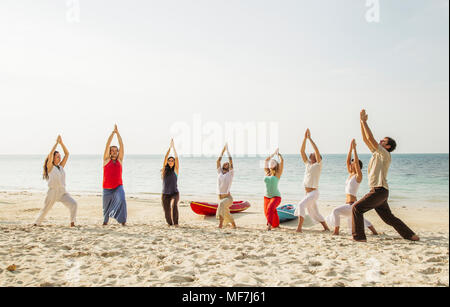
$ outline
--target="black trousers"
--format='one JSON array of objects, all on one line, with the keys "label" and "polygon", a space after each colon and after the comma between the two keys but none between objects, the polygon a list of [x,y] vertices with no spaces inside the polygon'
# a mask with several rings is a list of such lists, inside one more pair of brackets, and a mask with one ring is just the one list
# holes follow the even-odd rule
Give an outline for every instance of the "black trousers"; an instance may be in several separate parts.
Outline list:
[{"label": "black trousers", "polygon": [[383,221],[394,228],[404,239],[410,239],[415,233],[402,221],[393,215],[388,204],[389,190],[382,187],[378,188],[372,188],[371,191],[358,201],[353,204],[352,209],[353,218],[352,227],[353,238],[356,240],[366,240],[363,214],[368,211],[374,209]]},{"label": "black trousers", "polygon": [[[178,209],[179,193],[176,193],[172,194],[162,194],[162,205],[165,213],[165,217],[168,224],[169,225],[178,225]],[[173,200],[173,206],[171,205]]]}]

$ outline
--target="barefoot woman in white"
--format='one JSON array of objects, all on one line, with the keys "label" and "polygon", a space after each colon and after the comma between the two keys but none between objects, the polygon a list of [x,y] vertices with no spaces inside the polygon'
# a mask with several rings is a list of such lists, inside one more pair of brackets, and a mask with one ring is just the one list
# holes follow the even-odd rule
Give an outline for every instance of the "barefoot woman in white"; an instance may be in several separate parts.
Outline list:
[{"label": "barefoot woman in white", "polygon": [[[62,140],[61,136],[58,136],[56,143],[47,157],[44,164],[43,178],[48,181],[48,185],[49,189],[45,201],[45,206],[41,210],[34,223],[34,226],[40,225],[48,213],[56,202],[61,202],[70,210],[70,225],[71,227],[75,226],[77,208],[77,204],[76,202],[65,189],[65,173],[64,168],[67,162],[69,155],[68,149],[67,149]],[[64,157],[61,161],[61,155],[56,149],[59,143],[64,151]]]},{"label": "barefoot woman in white", "polygon": [[[230,213],[230,208],[233,203],[233,199],[230,192],[231,186],[233,179],[234,174],[233,161],[228,149],[228,144],[226,144],[223,149],[221,154],[218,159],[216,165],[218,174],[217,183],[217,188],[218,192],[219,202],[218,208],[216,213],[216,217],[219,221],[219,229],[230,224],[234,230],[236,226],[234,219]],[[229,161],[222,165],[221,160],[226,150],[228,157]]]},{"label": "barefoot woman in white", "polygon": [[[304,186],[306,195],[302,201],[298,205],[294,213],[297,216],[299,216],[299,223],[296,231],[300,233],[302,232],[302,228],[305,218],[306,213],[305,212],[307,208],[310,217],[315,221],[321,223],[325,231],[330,231],[323,217],[319,211],[317,202],[319,197],[319,181],[322,168],[322,158],[318,148],[315,143],[311,138],[311,134],[309,129],[307,128],[301,149],[301,155],[305,165]],[[310,155],[309,160],[306,154],[306,141],[309,140],[314,149],[314,153]]]},{"label": "barefoot woman in white", "polygon": [[[346,194],[346,202],[345,204],[334,209],[332,213],[326,218],[327,223],[330,227],[334,227],[334,231],[333,235],[339,235],[340,225],[340,216],[345,216],[350,229],[352,228],[352,206],[357,200],[357,192],[361,183],[363,178],[362,171],[363,163],[359,160],[356,148],[356,143],[354,138],[351,143],[349,152],[347,158],[347,168],[349,176],[346,182],[346,186],[345,190]],[[378,234],[372,224],[368,220],[364,219],[365,226],[369,228],[375,236]],[[352,154],[353,153],[354,157],[352,160]]]}]

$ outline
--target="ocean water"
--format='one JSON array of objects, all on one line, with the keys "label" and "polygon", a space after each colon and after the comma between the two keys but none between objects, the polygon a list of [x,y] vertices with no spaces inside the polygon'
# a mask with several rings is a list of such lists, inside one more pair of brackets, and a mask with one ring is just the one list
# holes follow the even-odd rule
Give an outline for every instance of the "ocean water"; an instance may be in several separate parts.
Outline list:
[{"label": "ocean water", "polygon": [[[406,206],[410,205],[449,206],[449,154],[394,154],[389,174],[390,196],[390,204]],[[47,190],[47,184],[42,178],[43,155],[0,155],[0,191],[20,191],[43,192]],[[179,188],[182,198],[211,201],[216,199],[216,158],[196,157],[180,157],[180,165]],[[160,172],[163,157],[155,155],[126,155],[124,162],[124,187],[128,196],[152,197],[160,194],[162,186]],[[102,189],[102,163],[101,156],[87,155],[71,155],[66,168],[68,192],[75,193],[101,194]],[[232,190],[235,199],[258,199],[263,197],[265,189],[264,182],[263,157],[234,157],[235,175]],[[346,155],[337,154],[335,155],[324,155],[324,164],[320,184],[320,202],[342,204],[345,200],[345,181],[348,175],[346,169]],[[285,155],[285,170],[279,186],[284,202],[298,202],[304,195],[303,183],[304,166],[299,155]],[[362,154],[360,158],[364,164],[364,179],[359,191],[359,197],[363,196],[368,190],[366,171],[370,156]]]}]

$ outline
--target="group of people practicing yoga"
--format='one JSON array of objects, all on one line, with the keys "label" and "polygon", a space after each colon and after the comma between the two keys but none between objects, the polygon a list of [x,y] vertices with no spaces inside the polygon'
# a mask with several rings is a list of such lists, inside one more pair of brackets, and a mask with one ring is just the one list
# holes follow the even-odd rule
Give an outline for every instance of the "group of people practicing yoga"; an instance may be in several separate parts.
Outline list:
[{"label": "group of people practicing yoga", "polygon": [[[376,141],[367,123],[368,117],[364,109],[360,113],[362,139],[373,154],[368,166],[369,193],[358,201],[356,195],[363,178],[362,172],[363,164],[358,157],[355,139],[352,140],[347,159],[347,168],[349,175],[345,185],[346,200],[345,204],[335,208],[326,219],[320,214],[318,206],[319,190],[319,183],[323,162],[318,147],[312,139],[310,129],[306,130],[301,149],[301,156],[305,166],[304,182],[305,196],[296,207],[294,214],[299,217],[297,231],[301,234],[307,211],[313,221],[321,224],[326,232],[330,226],[334,228],[333,235],[339,235],[341,217],[345,217],[352,230],[353,240],[360,242],[366,242],[365,227],[369,228],[373,234],[377,236],[377,232],[371,223],[363,217],[365,212],[374,209],[385,223],[393,227],[404,239],[418,241],[419,237],[403,222],[393,215],[388,204],[389,190],[387,176],[391,161],[391,153],[396,149],[396,143],[391,137],[386,137],[379,142]],[[103,225],[107,225],[110,217],[125,226],[127,219],[127,207],[122,179],[122,167],[124,155],[123,141],[116,125],[107,142],[103,158]],[[66,190],[64,168],[70,154],[59,135],[56,142],[44,163],[43,177],[48,181],[48,190],[44,207],[39,213],[34,224],[39,226],[55,202],[62,202],[70,211],[71,226],[75,225],[77,203]],[[162,187],[162,205],[168,226],[178,226],[178,209],[179,193],[177,183],[179,172],[179,159],[172,139],[161,169]],[[267,222],[267,230],[278,228],[280,223],[277,208],[281,203],[281,195],[278,186],[284,167],[284,160],[278,149],[266,159],[264,164],[266,193],[264,197],[264,211]],[[216,217],[219,221],[219,229],[231,224],[231,228],[236,228],[236,224],[230,212],[230,208],[233,203],[233,198],[230,191],[234,175],[233,161],[226,143],[217,161],[217,191],[219,202]],[[305,150],[308,140],[315,151],[308,156]],[[115,134],[120,146],[110,146]],[[64,152],[64,158],[56,149],[60,144]],[[226,152],[229,160],[222,164],[222,158]],[[169,155],[172,150],[174,155]]]}]

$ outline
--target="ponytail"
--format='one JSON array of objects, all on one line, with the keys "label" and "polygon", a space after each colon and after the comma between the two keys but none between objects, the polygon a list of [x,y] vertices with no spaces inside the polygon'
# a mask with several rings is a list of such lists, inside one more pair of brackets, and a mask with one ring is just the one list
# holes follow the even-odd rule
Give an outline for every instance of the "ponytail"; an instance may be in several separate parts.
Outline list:
[{"label": "ponytail", "polygon": [[45,160],[43,168],[43,180],[48,180],[49,176],[48,175],[48,166],[47,168],[48,160],[48,156]]},{"label": "ponytail", "polygon": [[[49,179],[48,168],[47,166],[49,158],[47,155],[47,159],[46,157],[43,168],[43,180],[47,180]],[[53,159],[54,157],[57,153],[58,153],[60,152],[56,151],[53,154]]]}]

